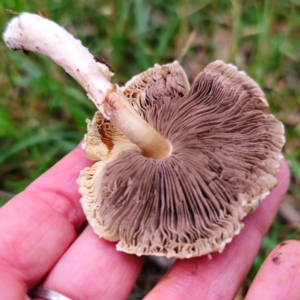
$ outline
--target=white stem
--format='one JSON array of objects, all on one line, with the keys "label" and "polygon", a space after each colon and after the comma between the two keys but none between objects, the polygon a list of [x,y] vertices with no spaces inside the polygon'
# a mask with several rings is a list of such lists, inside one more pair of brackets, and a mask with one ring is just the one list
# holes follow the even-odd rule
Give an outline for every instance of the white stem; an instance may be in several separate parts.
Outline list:
[{"label": "white stem", "polygon": [[[124,96],[120,90],[110,82],[110,78],[113,74],[106,65],[100,62],[82,45],[81,41],[77,40],[69,33],[64,29],[55,23],[38,15],[23,13],[11,20],[7,27],[3,37],[7,47],[13,50],[23,50],[40,53],[48,57],[63,68],[68,73],[87,91],[88,96],[94,103],[101,113],[108,119],[112,117],[111,121],[127,138],[140,147],[143,152],[146,156],[157,158],[162,158],[166,156],[170,153],[170,146],[168,141],[167,141],[138,115],[129,104],[124,105]],[[104,100],[109,91],[112,91],[113,99],[115,106],[107,105],[108,102]],[[149,151],[150,145],[156,145],[156,151]],[[123,111],[116,114],[115,107]],[[107,102],[105,106],[103,102]]]},{"label": "white stem", "polygon": [[[63,68],[68,73],[86,90],[90,98],[98,108],[106,94],[106,90],[112,87],[110,77],[113,75],[107,66],[95,60],[93,55],[83,46],[80,40],[76,40],[73,36],[64,29],[55,23],[38,15],[26,13],[22,13],[17,17],[11,20],[7,27],[3,37],[7,47],[13,50],[26,50],[32,52],[38,52],[48,57]],[[98,90],[97,94],[91,95],[90,90]]]},{"label": "white stem", "polygon": [[144,156],[159,159],[163,159],[172,153],[172,146],[170,142],[159,134],[156,130],[137,114],[124,95],[121,91],[118,86],[114,85],[112,89],[108,91],[104,100],[103,103],[104,110],[107,112],[111,122],[126,136],[141,149]]}]

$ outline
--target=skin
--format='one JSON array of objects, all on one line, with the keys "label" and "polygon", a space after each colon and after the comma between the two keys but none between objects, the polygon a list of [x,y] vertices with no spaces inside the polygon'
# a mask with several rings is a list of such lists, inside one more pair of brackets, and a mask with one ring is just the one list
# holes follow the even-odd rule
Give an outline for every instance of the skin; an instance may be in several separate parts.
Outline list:
[{"label": "skin", "polygon": [[[43,287],[52,289],[74,299],[126,299],[134,285],[143,263],[144,258],[115,251],[115,244],[98,238],[89,226],[78,236],[85,220],[79,201],[80,197],[76,180],[81,170],[92,163],[84,157],[82,149],[78,147],[34,182],[24,191],[15,197],[0,209],[0,299],[31,299],[26,295],[37,285],[43,281]],[[222,254],[213,254],[210,260],[206,257],[178,260],[148,295],[144,299],[229,299],[233,299],[250,268],[258,251],[263,237],[273,220],[288,186],[290,173],[284,160],[277,175],[279,183],[254,213],[244,219],[245,227],[237,237],[227,246]],[[284,245],[280,245],[270,253],[254,281],[246,298],[247,300],[264,299],[299,299],[300,291],[299,285],[300,243],[296,241],[287,241]]]}]

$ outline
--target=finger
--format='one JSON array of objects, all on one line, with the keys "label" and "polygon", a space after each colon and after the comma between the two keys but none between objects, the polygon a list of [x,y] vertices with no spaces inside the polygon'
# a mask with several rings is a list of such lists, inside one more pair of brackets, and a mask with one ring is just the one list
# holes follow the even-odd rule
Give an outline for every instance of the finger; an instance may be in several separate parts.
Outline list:
[{"label": "finger", "polygon": [[280,299],[299,299],[300,291],[300,242],[291,240],[282,243],[275,248],[268,256],[254,280],[246,297],[246,300],[267,299],[271,300]]},{"label": "finger", "polygon": [[142,265],[144,259],[136,256],[116,251],[115,244],[99,238],[92,230],[89,226],[83,233],[72,245],[69,249],[55,266],[48,276],[43,285],[43,287],[51,289],[61,293],[73,299],[126,299],[132,289]]},{"label": "finger", "polygon": [[5,300],[16,299],[31,300],[28,296],[24,294],[24,284],[15,280],[15,276],[8,272],[3,268],[0,267],[0,298]]},{"label": "finger", "polygon": [[289,172],[286,163],[282,161],[280,170],[276,176],[279,182],[278,186],[274,188],[270,194],[253,214],[244,219],[245,227],[238,236],[234,238],[231,244],[227,245],[223,253],[219,254],[213,254],[210,260],[206,257],[178,260],[170,270],[146,298],[147,300],[152,299],[208,299],[212,300],[216,299],[233,299],[238,289],[249,270],[254,260],[262,239],[272,222],[279,207],[282,198],[286,191],[289,181]]},{"label": "finger", "polygon": [[78,147],[32,184],[23,192],[16,196],[0,209],[0,266],[3,265],[8,272],[15,274],[16,280],[23,280],[29,287],[34,285],[44,277],[74,240],[77,234],[76,229],[84,222],[85,218],[80,206],[78,188],[76,181],[81,169],[90,163],[84,156],[82,149]]},{"label": "finger", "polygon": [[78,229],[86,219],[79,201],[80,197],[78,190],[77,180],[82,169],[93,164],[93,163],[85,157],[81,144],[57,164],[36,180],[24,191],[30,195],[38,195],[40,199],[48,204],[60,214],[65,217],[68,221]]}]

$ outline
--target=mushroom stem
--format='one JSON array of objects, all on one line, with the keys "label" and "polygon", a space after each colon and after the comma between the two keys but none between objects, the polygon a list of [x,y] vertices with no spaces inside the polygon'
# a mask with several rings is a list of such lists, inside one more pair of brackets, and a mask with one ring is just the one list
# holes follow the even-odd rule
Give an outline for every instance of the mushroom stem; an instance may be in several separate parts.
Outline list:
[{"label": "mushroom stem", "polygon": [[40,53],[48,57],[63,68],[68,73],[86,90],[88,96],[105,118],[110,119],[113,124],[131,141],[137,145],[142,151],[143,155],[154,158],[159,159],[166,157],[171,151],[170,143],[164,138],[153,128],[140,117],[132,108],[120,90],[109,81],[113,74],[107,66],[92,55],[83,45],[64,29],[55,23],[38,15],[23,13],[11,20],[7,27],[3,37],[7,47],[13,50],[23,50]]},{"label": "mushroom stem", "polygon": [[117,85],[114,85],[112,89],[108,91],[102,105],[106,114],[114,125],[127,137],[142,150],[142,154],[147,157],[158,159],[162,159],[168,156],[171,152],[172,147],[170,142],[159,134],[156,130],[137,114]]}]

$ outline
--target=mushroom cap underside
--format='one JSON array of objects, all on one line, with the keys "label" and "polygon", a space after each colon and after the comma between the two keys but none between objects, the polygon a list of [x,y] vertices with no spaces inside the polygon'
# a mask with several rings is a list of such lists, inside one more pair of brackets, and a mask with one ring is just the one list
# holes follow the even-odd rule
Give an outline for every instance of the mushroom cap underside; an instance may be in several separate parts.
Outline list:
[{"label": "mushroom cap underside", "polygon": [[98,235],[112,241],[118,241],[117,249],[139,255],[158,255],[181,258],[204,255],[217,251],[221,252],[225,246],[243,227],[242,218],[254,210],[277,183],[275,176],[279,167],[284,139],[283,125],[269,114],[268,106],[263,93],[257,84],[243,72],[239,72],[234,66],[217,61],[207,66],[197,77],[190,89],[183,71],[177,62],[163,66],[156,66],[131,80],[123,89],[125,95],[133,106],[144,119],[172,144],[172,154],[161,160],[144,157],[138,147],[133,144],[98,113],[88,125],[85,148],[88,157],[98,161],[91,167],[83,170],[79,179],[82,206],[89,222]]}]

